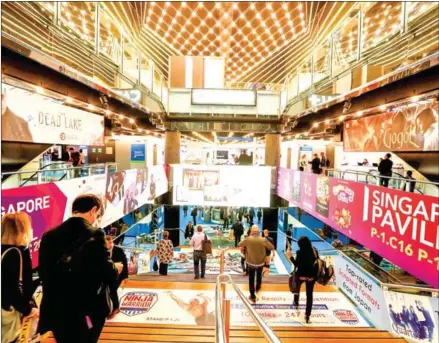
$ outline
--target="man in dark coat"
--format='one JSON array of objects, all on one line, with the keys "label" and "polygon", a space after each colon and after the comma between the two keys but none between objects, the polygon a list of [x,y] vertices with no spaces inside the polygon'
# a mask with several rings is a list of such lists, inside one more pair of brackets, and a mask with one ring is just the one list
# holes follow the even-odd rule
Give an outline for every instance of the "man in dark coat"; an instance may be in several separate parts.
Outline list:
[{"label": "man in dark coat", "polygon": [[320,174],[321,169],[320,168],[321,163],[320,159],[317,154],[314,154],[314,157],[312,161],[311,162],[311,168],[313,173],[316,174]]},{"label": "man in dark coat", "polygon": [[391,154],[387,152],[384,159],[379,163],[378,170],[381,176],[385,176],[384,178],[380,178],[380,185],[384,187],[388,187],[390,178],[388,178],[392,176],[393,161],[391,161]]},{"label": "man in dark coat", "polygon": [[235,240],[235,247],[238,247],[238,245],[241,240],[242,234],[243,236],[244,229],[240,221],[238,220],[233,224],[232,229],[234,234]]},{"label": "man in dark coat", "polygon": [[46,232],[42,237],[39,254],[39,274],[43,288],[43,295],[40,312],[39,330],[40,334],[52,330],[57,343],[96,343],[111,308],[107,302],[106,291],[107,287],[115,282],[123,268],[122,264],[113,263],[109,255],[103,231],[93,226],[103,215],[103,204],[99,198],[91,194],[85,194],[77,197],[74,201],[72,207],[72,216],[59,226]]}]

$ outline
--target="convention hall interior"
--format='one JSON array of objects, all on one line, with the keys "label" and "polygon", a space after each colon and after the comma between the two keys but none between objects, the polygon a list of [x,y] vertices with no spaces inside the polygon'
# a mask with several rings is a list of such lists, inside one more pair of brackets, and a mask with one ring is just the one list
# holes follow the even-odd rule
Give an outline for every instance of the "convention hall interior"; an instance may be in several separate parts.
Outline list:
[{"label": "convention hall interior", "polygon": [[427,343],[439,341],[439,3],[434,1],[147,1],[5,1],[1,3],[1,240],[2,343],[195,343],[327,343],[334,342]]}]

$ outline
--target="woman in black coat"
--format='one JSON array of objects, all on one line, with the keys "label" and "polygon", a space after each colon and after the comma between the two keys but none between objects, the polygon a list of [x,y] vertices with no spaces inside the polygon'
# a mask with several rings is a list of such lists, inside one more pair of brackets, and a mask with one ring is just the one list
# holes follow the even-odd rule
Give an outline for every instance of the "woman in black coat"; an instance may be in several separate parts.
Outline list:
[{"label": "woman in black coat", "polygon": [[306,286],[306,297],[307,295],[305,318],[307,323],[309,323],[309,319],[311,314],[313,301],[313,291],[318,270],[317,264],[315,263],[319,256],[317,250],[313,248],[311,242],[307,236],[301,236],[298,241],[299,250],[297,251],[295,259],[292,255],[291,251],[287,252],[291,261],[294,265],[298,292],[294,296],[294,306],[298,307],[299,303],[300,289],[302,284],[305,282]]},{"label": "woman in black coat", "polygon": [[[2,322],[2,341],[8,337],[10,342],[17,338],[18,334],[15,327],[8,326],[6,317],[2,311],[15,311],[19,313],[21,317],[30,316],[34,316],[38,314],[35,303],[32,298],[35,288],[32,279],[32,266],[30,252],[28,246],[32,238],[32,232],[30,218],[25,212],[7,214],[2,218],[1,229],[1,249],[2,253],[1,270],[2,283],[1,292]],[[22,270],[20,276],[20,269]]]}]

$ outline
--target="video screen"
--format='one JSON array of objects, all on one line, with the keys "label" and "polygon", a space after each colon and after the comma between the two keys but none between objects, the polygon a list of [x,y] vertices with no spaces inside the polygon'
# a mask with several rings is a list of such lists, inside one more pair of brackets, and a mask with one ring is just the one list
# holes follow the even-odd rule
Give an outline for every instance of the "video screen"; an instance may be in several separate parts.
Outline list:
[{"label": "video screen", "polygon": [[188,166],[180,165],[173,167],[173,173],[174,191],[173,196],[174,204],[179,205],[201,205],[224,206],[239,206],[270,207],[270,193],[271,171],[271,167],[233,166],[216,166],[212,167],[204,166]]}]

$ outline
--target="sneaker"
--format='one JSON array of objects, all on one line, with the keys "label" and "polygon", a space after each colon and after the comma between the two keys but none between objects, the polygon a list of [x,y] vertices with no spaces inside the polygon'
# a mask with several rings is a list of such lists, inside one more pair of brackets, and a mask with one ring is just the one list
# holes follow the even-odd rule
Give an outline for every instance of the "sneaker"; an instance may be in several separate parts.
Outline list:
[{"label": "sneaker", "polygon": [[251,302],[256,303],[257,299],[256,297],[249,296],[249,298],[248,298]]}]

